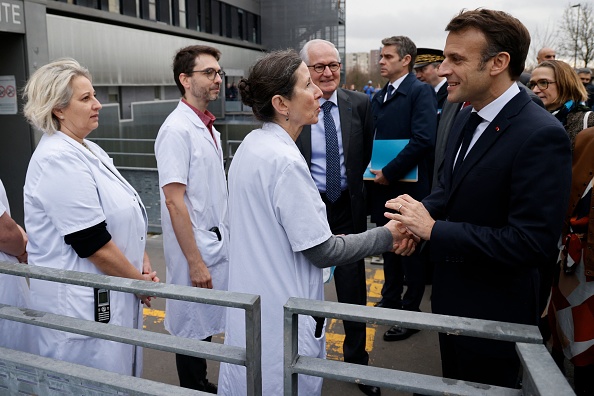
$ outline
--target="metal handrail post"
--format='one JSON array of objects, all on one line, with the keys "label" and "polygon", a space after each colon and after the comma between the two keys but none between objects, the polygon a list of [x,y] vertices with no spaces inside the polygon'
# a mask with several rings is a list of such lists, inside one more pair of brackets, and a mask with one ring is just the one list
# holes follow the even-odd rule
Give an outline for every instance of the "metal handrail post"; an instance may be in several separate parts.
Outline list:
[{"label": "metal handrail post", "polygon": [[284,343],[284,368],[283,372],[284,378],[284,396],[298,396],[298,374],[291,369],[298,358],[298,314],[288,311],[290,310],[284,309],[284,329],[283,333]]}]

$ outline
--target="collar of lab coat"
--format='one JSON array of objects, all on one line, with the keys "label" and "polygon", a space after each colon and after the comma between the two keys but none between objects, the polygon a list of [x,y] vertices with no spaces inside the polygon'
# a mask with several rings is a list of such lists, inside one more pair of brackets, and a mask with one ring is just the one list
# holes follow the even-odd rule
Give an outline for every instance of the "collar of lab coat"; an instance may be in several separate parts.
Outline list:
[{"label": "collar of lab coat", "polygon": [[108,156],[100,146],[88,140],[84,139],[84,141],[90,149],[85,148],[83,145],[61,131],[57,131],[54,135],[69,144],[75,149],[79,151],[91,162],[95,163],[99,169],[110,177],[114,177],[123,184],[135,195],[137,195],[136,191],[119,172],[113,164],[113,159]]},{"label": "collar of lab coat", "polygon": [[201,136],[209,141],[213,148],[220,154],[222,153],[221,146],[220,134],[213,124],[212,130],[214,138],[217,140],[216,146],[211,136],[210,132],[206,126],[194,111],[180,99],[180,100],[176,109],[189,119],[194,125],[202,130]]}]

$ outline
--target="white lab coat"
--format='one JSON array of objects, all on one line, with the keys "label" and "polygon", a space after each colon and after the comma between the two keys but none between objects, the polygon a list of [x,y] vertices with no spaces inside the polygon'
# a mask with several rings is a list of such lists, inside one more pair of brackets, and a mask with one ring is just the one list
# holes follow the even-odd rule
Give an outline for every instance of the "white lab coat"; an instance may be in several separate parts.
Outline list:
[{"label": "white lab coat", "polygon": [[[25,223],[29,238],[28,251],[29,265],[34,265],[99,274],[100,270],[87,259],[80,258],[72,248],[64,242],[64,236],[90,227],[105,220],[113,241],[135,267],[142,272],[148,222],[143,204],[133,187],[123,179],[108,156],[97,144],[84,140],[93,153],[62,132],[43,136],[32,157],[28,169],[24,189]],[[128,375],[142,375],[142,358],[141,349],[133,346],[71,333],[39,328],[37,336],[41,355]],[[94,288],[31,279],[31,296],[33,309],[94,321]],[[142,311],[139,299],[133,294],[110,291],[111,324],[134,328],[142,328]]]},{"label": "white lab coat", "polygon": [[[220,134],[213,126],[216,146],[206,126],[189,106],[180,101],[177,107],[167,118],[160,129],[155,144],[161,200],[161,220],[164,251],[167,268],[167,283],[191,286],[188,264],[175,236],[162,188],[169,183],[180,183],[186,186],[184,200],[188,209],[197,246],[210,273],[214,289],[227,291],[228,277],[228,265],[227,188],[221,147]],[[203,339],[224,331],[225,307],[168,299],[166,305],[165,327],[172,335],[197,339]],[[219,228],[222,240],[218,240],[216,234],[208,230],[215,226]]]},{"label": "white lab coat", "polygon": [[[332,236],[327,220],[325,208],[305,161],[292,139],[279,125],[270,123],[248,134],[235,154],[229,173],[229,212],[231,236],[229,290],[260,295],[262,318],[262,375],[264,395],[283,395],[283,306],[291,296],[320,300],[324,299],[322,271],[309,262],[301,252],[324,242]],[[325,333],[318,338],[314,337],[315,323],[312,317],[299,315],[299,352],[304,355],[321,358],[325,358]],[[219,395],[246,395],[245,367],[222,363],[219,378]],[[236,309],[228,309],[225,344],[245,347],[245,327],[244,312]],[[323,380],[318,377],[299,375],[299,395],[320,395]]]},{"label": "white lab coat", "polygon": [[[18,350],[26,352],[34,353],[38,350],[33,342],[31,333],[33,326],[24,324],[14,321],[0,319],[0,347],[4,347]],[[30,294],[28,285],[24,277],[0,274],[0,303],[23,308],[30,308]],[[10,216],[10,208],[5,189],[0,180],[0,217],[6,212]],[[19,263],[15,257],[0,251],[0,261],[12,263]]]}]

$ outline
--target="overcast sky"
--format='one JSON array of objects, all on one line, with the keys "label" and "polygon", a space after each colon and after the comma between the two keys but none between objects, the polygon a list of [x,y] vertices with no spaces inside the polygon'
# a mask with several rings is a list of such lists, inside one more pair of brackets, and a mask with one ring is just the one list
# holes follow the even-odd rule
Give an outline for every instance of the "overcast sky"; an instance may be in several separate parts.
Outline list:
[{"label": "overcast sky", "polygon": [[[346,52],[367,52],[372,49],[377,49],[381,44],[381,39],[391,36],[402,35],[410,37],[418,47],[425,47],[443,49],[446,37],[445,27],[451,18],[459,13],[462,8],[473,9],[480,7],[505,11],[517,18],[528,28],[533,39],[533,43],[537,44],[537,36],[543,37],[546,31],[552,32],[556,30],[564,11],[570,5],[578,4],[579,0],[570,2],[562,0],[534,0],[530,1],[516,0],[480,0],[476,1],[460,0],[345,0],[346,8]],[[531,49],[530,57],[535,50]]]}]

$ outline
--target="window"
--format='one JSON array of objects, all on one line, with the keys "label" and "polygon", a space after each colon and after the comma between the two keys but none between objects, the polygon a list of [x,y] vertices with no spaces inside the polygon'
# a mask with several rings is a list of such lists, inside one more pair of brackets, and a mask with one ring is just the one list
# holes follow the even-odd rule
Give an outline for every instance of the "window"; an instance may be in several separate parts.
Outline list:
[{"label": "window", "polygon": [[245,19],[245,15],[243,10],[239,9],[237,9],[237,13],[238,23],[237,22],[238,29],[238,38],[242,40],[246,40],[245,30],[244,32],[245,26],[245,22],[244,24]]},{"label": "window", "polygon": [[[134,0],[120,0],[120,9],[122,14],[127,16],[138,17],[136,1]],[[148,0],[141,0],[141,13],[140,17],[143,18],[142,13],[142,4]],[[147,16],[148,18],[148,13]]]}]

